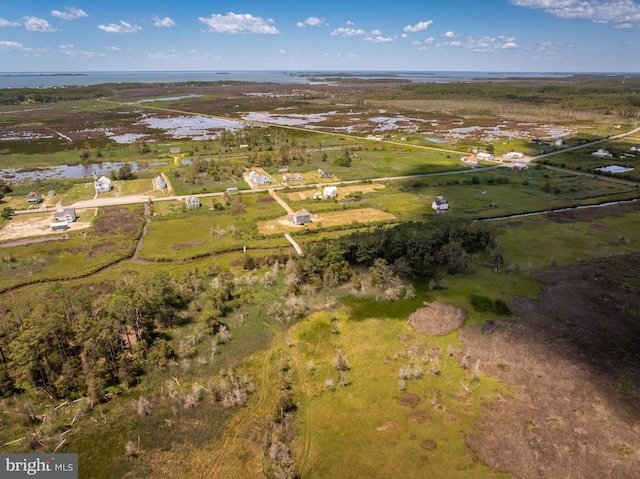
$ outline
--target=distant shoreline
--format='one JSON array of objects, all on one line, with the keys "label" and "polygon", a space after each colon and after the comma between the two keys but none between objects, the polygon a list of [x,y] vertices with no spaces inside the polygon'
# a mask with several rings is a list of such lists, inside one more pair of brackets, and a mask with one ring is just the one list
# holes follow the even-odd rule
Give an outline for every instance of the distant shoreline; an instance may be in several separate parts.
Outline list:
[{"label": "distant shoreline", "polygon": [[50,77],[69,76],[73,77],[78,76],[87,76],[87,73],[17,73],[13,74],[9,73],[0,74],[0,77]]}]

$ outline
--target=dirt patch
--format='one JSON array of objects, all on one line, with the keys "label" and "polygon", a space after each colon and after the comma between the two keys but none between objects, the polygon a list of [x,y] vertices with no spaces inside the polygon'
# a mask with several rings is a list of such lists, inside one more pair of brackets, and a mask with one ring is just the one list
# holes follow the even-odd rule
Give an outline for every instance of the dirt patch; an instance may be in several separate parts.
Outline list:
[{"label": "dirt patch", "polygon": [[413,411],[407,415],[408,418],[415,421],[419,424],[427,424],[431,422],[431,416],[429,412],[425,410],[419,409]]},{"label": "dirt patch", "polygon": [[635,202],[623,203],[606,207],[599,207],[576,209],[550,213],[544,216],[550,221],[560,223],[587,222],[612,216],[620,216],[625,213],[640,211],[640,200]]},{"label": "dirt patch", "polygon": [[598,479],[604,477],[635,478],[640,468],[640,289],[640,253],[611,260],[586,263],[541,272],[534,275],[547,283],[538,300],[520,299],[510,303],[510,307],[519,317],[520,321],[503,321],[493,335],[482,334],[480,325],[462,329],[459,335],[484,372],[501,380],[513,394],[501,397],[498,402],[487,407],[481,422],[482,432],[468,434],[468,443],[490,467],[510,472],[515,477]]},{"label": "dirt patch", "polygon": [[421,445],[423,449],[430,450],[437,449],[437,444],[435,440],[431,439],[426,439],[422,441]]},{"label": "dirt patch", "polygon": [[413,393],[406,393],[399,401],[400,404],[407,407],[412,408],[416,407],[420,402],[420,398],[417,394]]},{"label": "dirt patch", "polygon": [[375,429],[380,432],[388,430],[394,427],[395,425],[396,424],[392,421],[386,421],[385,423],[380,426],[379,426]]},{"label": "dirt patch", "polygon": [[409,323],[417,333],[433,336],[444,336],[458,329],[463,326],[466,319],[466,310],[460,307],[440,302],[424,303],[427,306],[416,311],[409,316]]}]

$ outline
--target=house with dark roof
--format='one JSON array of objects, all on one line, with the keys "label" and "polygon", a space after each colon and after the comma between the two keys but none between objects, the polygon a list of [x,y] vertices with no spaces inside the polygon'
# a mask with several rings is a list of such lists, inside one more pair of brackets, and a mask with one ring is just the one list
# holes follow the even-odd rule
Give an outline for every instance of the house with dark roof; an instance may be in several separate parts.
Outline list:
[{"label": "house with dark roof", "polygon": [[437,196],[435,200],[434,200],[432,204],[432,208],[439,214],[443,213],[447,213],[450,211],[448,201],[442,196]]}]

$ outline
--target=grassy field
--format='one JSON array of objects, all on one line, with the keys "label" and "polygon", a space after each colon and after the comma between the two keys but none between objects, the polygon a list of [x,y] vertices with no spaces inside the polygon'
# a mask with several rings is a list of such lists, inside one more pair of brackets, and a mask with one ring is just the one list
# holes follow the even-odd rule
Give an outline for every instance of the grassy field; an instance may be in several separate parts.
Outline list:
[{"label": "grassy field", "polygon": [[284,238],[272,238],[267,241],[259,235],[255,222],[261,218],[276,217],[282,215],[282,207],[265,194],[233,195],[233,201],[242,201],[243,207],[228,205],[225,210],[216,210],[211,205],[222,201],[221,199],[203,200],[203,207],[193,210],[186,210],[182,204],[165,202],[154,204],[154,211],[157,215],[150,224],[140,254],[141,258],[155,260],[187,259],[209,254],[241,250],[245,247],[250,248],[259,248],[278,247],[288,244]]},{"label": "grassy field", "polygon": [[2,260],[0,264],[0,290],[2,291],[25,284],[82,277],[132,255],[136,245],[136,241],[142,229],[142,206],[138,205],[130,207],[111,207],[101,210],[89,230],[67,233],[67,239],[2,248]]},{"label": "grassy field", "polygon": [[[309,318],[295,330],[294,361],[302,365],[300,369],[302,381],[309,393],[309,399],[302,404],[297,414],[301,427],[310,429],[310,444],[304,477],[313,478],[338,477],[344,478],[433,477],[500,477],[478,461],[465,455],[465,440],[460,431],[471,430],[480,416],[482,405],[495,400],[498,391],[506,393],[496,381],[483,377],[474,382],[470,372],[462,369],[455,358],[445,352],[449,348],[459,353],[462,347],[454,335],[440,338],[417,336],[404,320],[370,319],[356,322],[348,320],[348,313],[340,314],[337,323],[339,334],[331,333],[331,314],[323,313]],[[332,362],[340,350],[349,358],[348,385],[344,386]],[[407,380],[405,389],[400,384],[399,369],[408,365],[424,368],[424,377]],[[338,386],[332,391],[327,389],[326,380],[333,380]],[[439,368],[439,375],[431,372],[436,361]],[[466,392],[461,384],[470,384],[472,393]],[[297,447],[303,449],[302,436]],[[310,361],[315,366],[310,371]]]}]

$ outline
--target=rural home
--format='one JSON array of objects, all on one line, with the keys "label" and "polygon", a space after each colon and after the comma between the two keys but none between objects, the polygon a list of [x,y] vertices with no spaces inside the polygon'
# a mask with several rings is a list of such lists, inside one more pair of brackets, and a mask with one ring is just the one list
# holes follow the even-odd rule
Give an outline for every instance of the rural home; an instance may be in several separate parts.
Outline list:
[{"label": "rural home", "polygon": [[477,158],[483,161],[495,161],[495,156],[491,154],[482,152],[483,153],[477,153]]},{"label": "rural home", "polygon": [[271,180],[268,176],[260,174],[253,170],[251,170],[248,176],[251,181],[255,184],[258,185],[267,185],[271,184]]},{"label": "rural home", "polygon": [[468,157],[463,157],[462,160],[463,161],[466,163],[474,165],[478,165],[480,161],[478,157],[476,156],[466,156]]},{"label": "rural home", "polygon": [[180,153],[180,147],[170,147],[170,154],[176,155]]},{"label": "rural home", "polygon": [[98,178],[96,173],[94,171],[94,186],[97,193],[109,192],[111,189],[111,180],[104,176]]},{"label": "rural home", "polygon": [[337,187],[335,186],[328,186],[323,188],[323,196],[326,198],[331,198],[333,199],[337,197]]},{"label": "rural home", "polygon": [[167,188],[167,185],[163,177],[159,175],[160,176],[156,176],[153,180],[154,188],[158,189],[162,189]]},{"label": "rural home", "polygon": [[514,170],[524,170],[528,169],[527,163],[517,162],[513,164],[511,168]]},{"label": "rural home", "polygon": [[438,214],[443,213],[447,213],[450,211],[448,201],[442,196],[437,196],[435,200],[433,201],[432,206],[432,207]]},{"label": "rural home", "polygon": [[186,206],[189,208],[196,208],[201,206],[200,202],[198,197],[191,195],[185,199]]},{"label": "rural home", "polygon": [[513,151],[503,155],[503,158],[508,160],[512,160],[521,159],[524,157],[524,154],[519,152],[515,152]]},{"label": "rural home", "polygon": [[70,223],[75,222],[77,218],[76,211],[74,207],[69,207],[59,211],[55,212],[53,217],[54,221],[58,221]]},{"label": "rural home", "polygon": [[595,152],[592,153],[592,156],[600,157],[605,158],[612,158],[613,156],[614,155],[607,150],[605,149],[600,148],[602,149],[599,149]]},{"label": "rural home", "polygon": [[311,222],[311,215],[306,209],[302,209],[287,217],[287,220],[297,225],[303,225]]},{"label": "rural home", "polygon": [[553,142],[552,143],[553,146],[563,146],[565,142],[564,141],[563,139],[558,139]]},{"label": "rural home", "polygon": [[322,178],[333,178],[334,176],[335,175],[331,172],[322,170],[323,169],[318,169],[318,173],[321,179]]},{"label": "rural home", "polygon": [[39,193],[35,192],[30,192],[27,196],[26,198],[28,203],[31,204],[38,204],[42,202],[42,197]]},{"label": "rural home", "polygon": [[285,182],[294,181],[299,181],[304,180],[304,177],[299,173],[287,173],[283,175],[283,179]]}]

